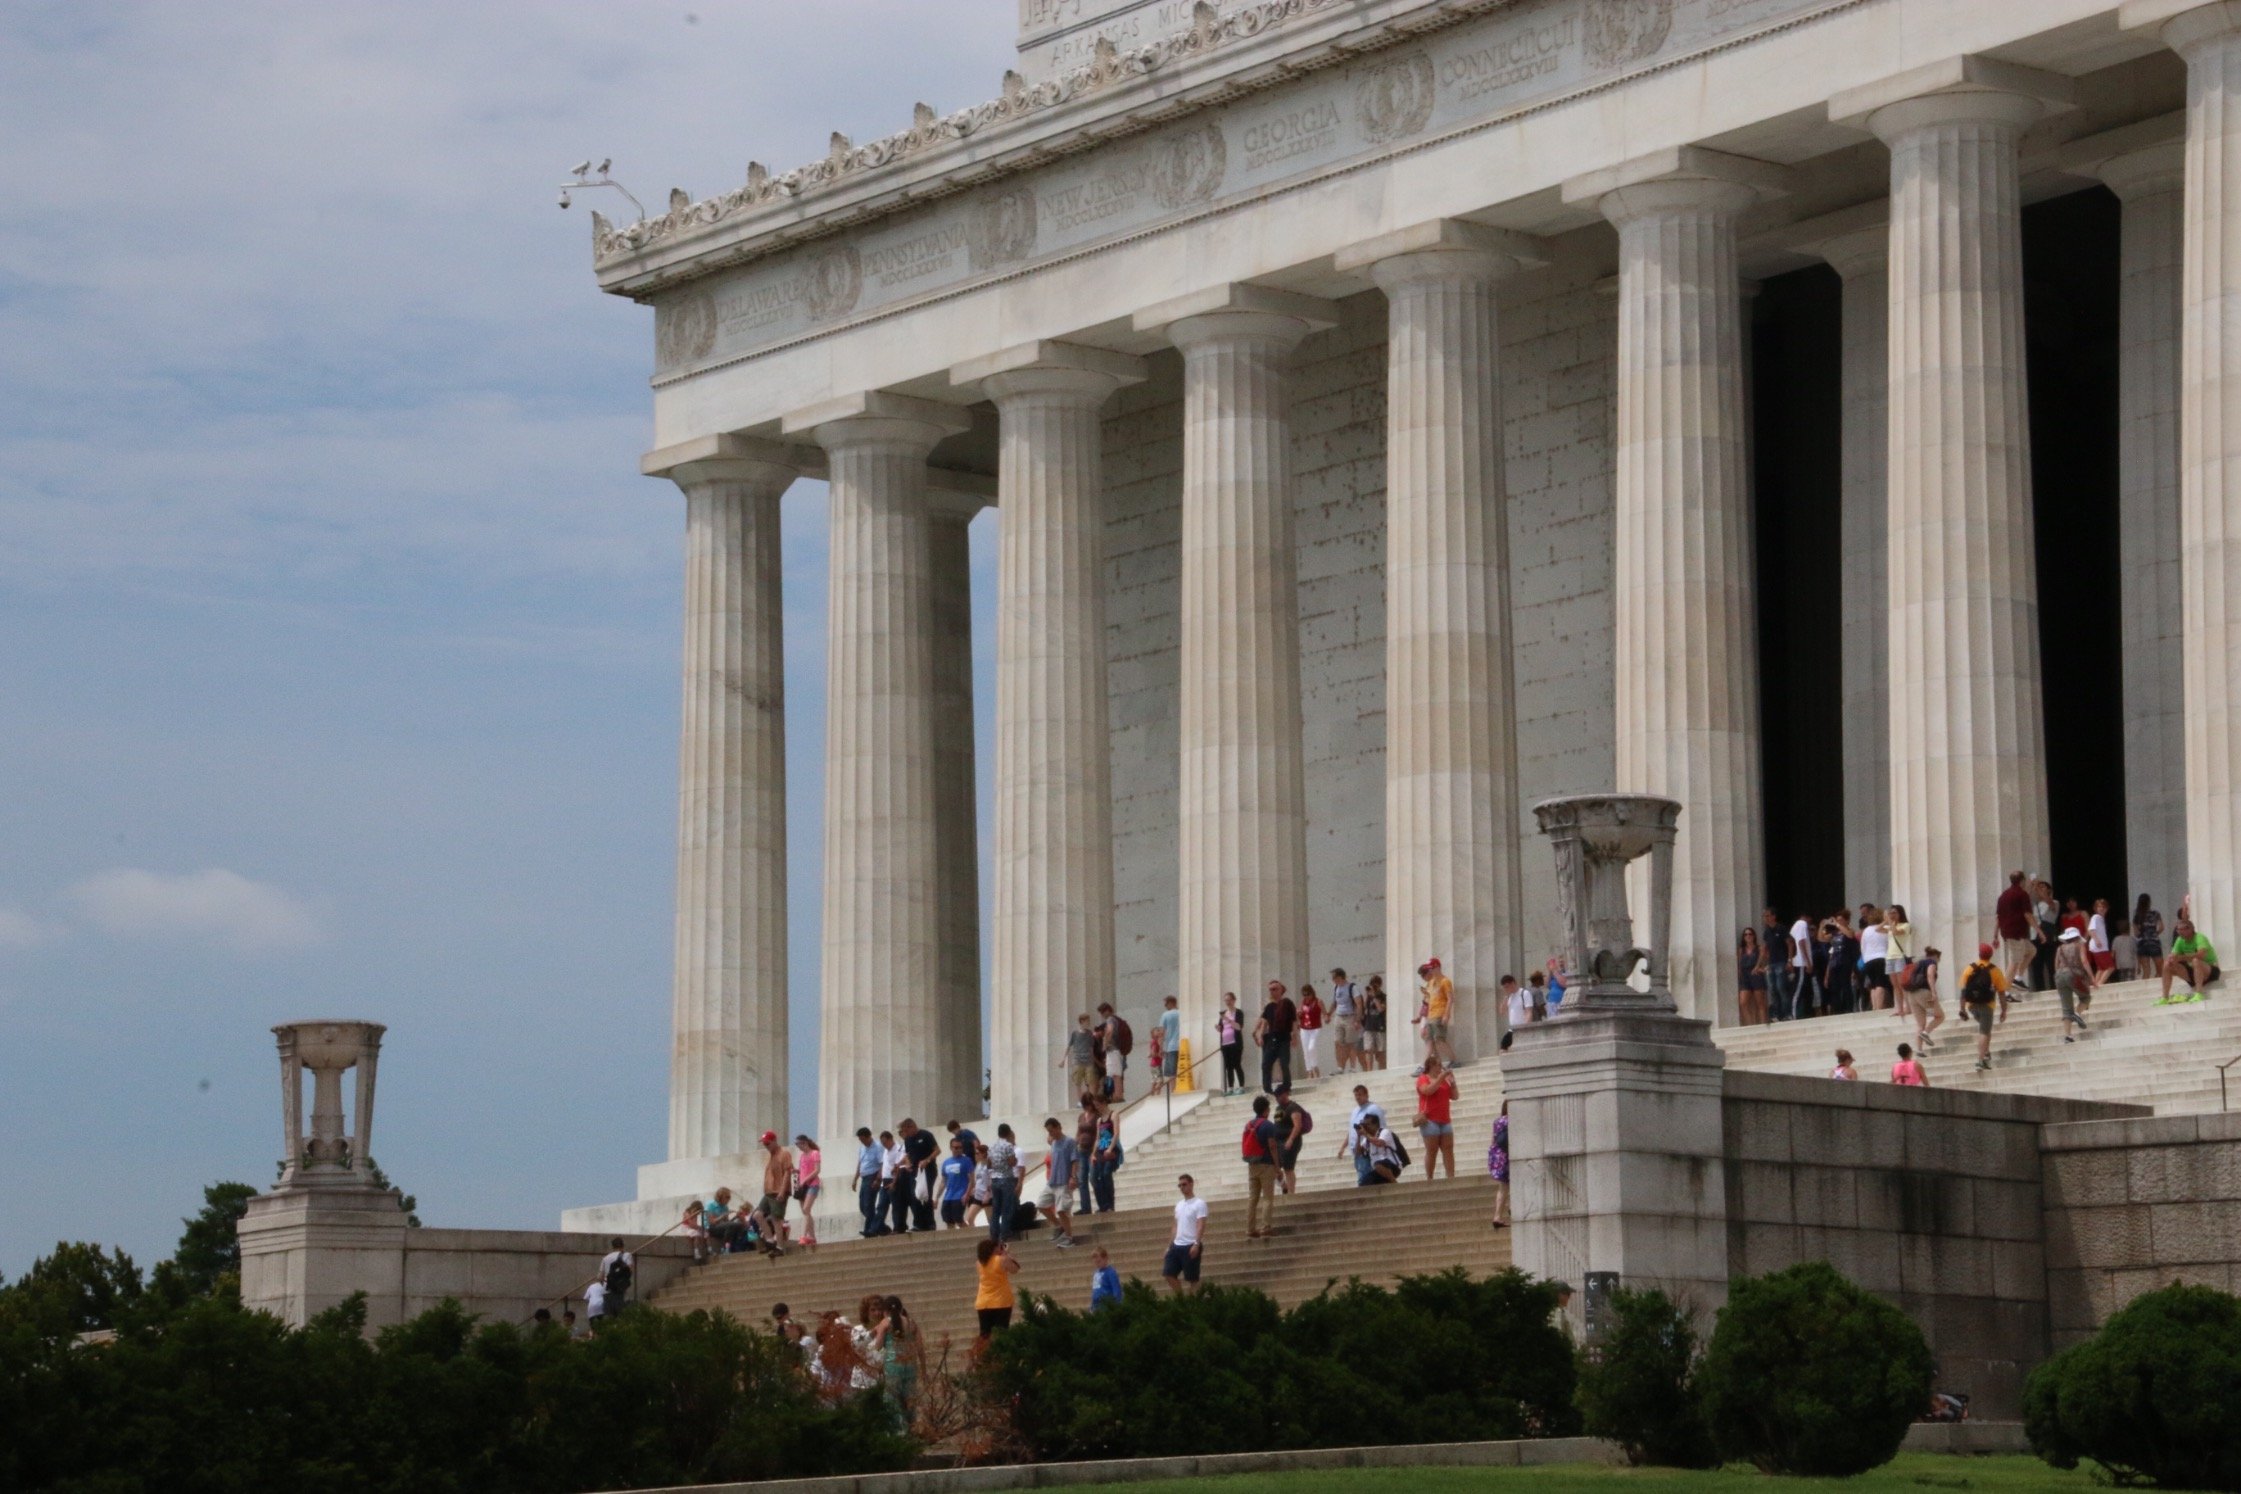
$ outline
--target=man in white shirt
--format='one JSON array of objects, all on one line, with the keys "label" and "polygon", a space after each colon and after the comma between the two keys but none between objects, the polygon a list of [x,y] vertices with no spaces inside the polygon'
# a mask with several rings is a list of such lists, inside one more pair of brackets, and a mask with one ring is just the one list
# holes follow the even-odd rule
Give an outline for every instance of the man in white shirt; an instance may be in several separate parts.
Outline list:
[{"label": "man in white shirt", "polygon": [[1517,980],[1514,976],[1505,974],[1501,979],[1500,992],[1505,1000],[1508,1028],[1513,1031],[1529,1024],[1533,1019],[1533,1008],[1530,994]]},{"label": "man in white shirt", "polygon": [[1171,1291],[1179,1294],[1187,1281],[1192,1291],[1197,1291],[1201,1273],[1203,1236],[1209,1213],[1207,1202],[1195,1195],[1194,1182],[1189,1174],[1179,1176],[1177,1183],[1181,1197],[1174,1209],[1175,1222],[1172,1242],[1163,1259],[1162,1276]]},{"label": "man in white shirt", "polygon": [[605,1288],[600,1281],[595,1280],[585,1287],[583,1298],[587,1305],[588,1331],[596,1332],[603,1324],[605,1301]]},{"label": "man in white shirt", "polygon": [[1370,1174],[1370,1163],[1361,1146],[1363,1122],[1366,1118],[1375,1117],[1381,1129],[1385,1128],[1386,1114],[1382,1107],[1372,1102],[1366,1085],[1357,1084],[1353,1089],[1354,1106],[1337,1155],[1341,1158],[1353,1157],[1358,1186],[1367,1186]]},{"label": "man in white shirt", "polygon": [[910,1201],[909,1180],[902,1172],[906,1154],[903,1144],[890,1132],[884,1131],[879,1135],[882,1148],[880,1177],[882,1197],[887,1207],[889,1233],[906,1234],[909,1228],[908,1211]]},{"label": "man in white shirt", "polygon": [[1791,927],[1789,936],[1792,946],[1787,997],[1782,1015],[1786,1018],[1795,1018],[1803,1016],[1811,974],[1811,924],[1805,916],[1800,915]]}]

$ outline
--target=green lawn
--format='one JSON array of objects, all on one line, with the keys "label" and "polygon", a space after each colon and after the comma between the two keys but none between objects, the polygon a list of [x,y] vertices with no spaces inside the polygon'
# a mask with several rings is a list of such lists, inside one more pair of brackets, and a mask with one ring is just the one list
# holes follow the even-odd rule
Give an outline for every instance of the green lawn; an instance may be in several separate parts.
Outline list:
[{"label": "green lawn", "polygon": [[[1693,1494],[1784,1494],[1792,1490],[1842,1490],[1846,1494],[1918,1494],[1925,1490],[1963,1490],[1994,1494],[2022,1494],[2026,1491],[2085,1490],[2100,1487],[2085,1469],[2064,1473],[2028,1456],[1961,1457],[1929,1454],[1903,1454],[1883,1468],[1854,1479],[1780,1479],[1739,1468],[1707,1473],[1574,1465],[1518,1468],[1425,1467],[1242,1475],[1179,1481],[1181,1489],[1214,1494],[1481,1494],[1491,1488],[1505,1494],[1649,1494],[1653,1491]],[[1116,1494],[1141,1489],[1141,1485],[1092,1486]]]}]

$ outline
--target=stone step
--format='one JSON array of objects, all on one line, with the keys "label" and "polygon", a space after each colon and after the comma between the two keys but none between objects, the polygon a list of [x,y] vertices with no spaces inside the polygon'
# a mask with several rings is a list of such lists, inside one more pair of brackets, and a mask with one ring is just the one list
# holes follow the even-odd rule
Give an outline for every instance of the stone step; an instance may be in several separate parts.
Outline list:
[{"label": "stone step", "polygon": [[[1289,1306],[1352,1274],[1380,1283],[1457,1264],[1482,1275],[1509,1264],[1508,1233],[1490,1228],[1491,1191],[1481,1179],[1302,1195],[1278,1201],[1276,1238],[1247,1243],[1241,1204],[1214,1202],[1203,1261],[1206,1282],[1255,1285]],[[933,1344],[945,1333],[960,1343],[976,1333],[974,1253],[981,1231],[941,1231],[926,1236],[838,1241],[813,1253],[797,1251],[779,1261],[738,1254],[695,1269],[652,1299],[662,1310],[722,1309],[746,1321],[765,1321],[771,1305],[784,1300],[795,1316],[807,1319],[830,1307],[854,1317],[859,1299],[870,1292],[902,1296]],[[1123,1275],[1156,1283],[1173,1222],[1170,1207],[1124,1210],[1078,1222],[1084,1245],[1068,1251],[1050,1245],[1047,1230],[1034,1231],[1013,1246],[1023,1268],[1014,1281],[1021,1292],[1050,1293],[1069,1305],[1086,1305],[1093,1243],[1105,1245]]]}]

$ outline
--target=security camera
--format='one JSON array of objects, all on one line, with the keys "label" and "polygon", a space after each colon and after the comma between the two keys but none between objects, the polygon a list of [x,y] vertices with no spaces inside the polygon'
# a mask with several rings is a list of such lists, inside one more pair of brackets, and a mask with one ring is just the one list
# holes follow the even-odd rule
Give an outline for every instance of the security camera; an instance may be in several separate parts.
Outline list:
[{"label": "security camera", "polygon": [[591,170],[591,162],[587,159],[571,169],[576,176],[586,176]]},{"label": "security camera", "polygon": [[571,203],[570,193],[564,189],[559,192],[557,202],[558,207],[564,210],[570,207]]}]

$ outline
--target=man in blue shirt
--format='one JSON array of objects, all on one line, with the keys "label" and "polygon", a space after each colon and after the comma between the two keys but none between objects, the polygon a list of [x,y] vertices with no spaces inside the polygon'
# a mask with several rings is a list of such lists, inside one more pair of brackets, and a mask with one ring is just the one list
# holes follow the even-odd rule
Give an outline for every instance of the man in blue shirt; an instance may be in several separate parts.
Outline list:
[{"label": "man in blue shirt", "polygon": [[1071,1248],[1078,1244],[1071,1229],[1077,1171],[1082,1165],[1081,1149],[1057,1118],[1046,1119],[1046,1133],[1049,1149],[1046,1167],[1050,1196],[1048,1204],[1054,1229],[1053,1245],[1060,1248]]},{"label": "man in blue shirt", "polygon": [[950,1144],[950,1154],[939,1164],[942,1185],[941,1202],[941,1220],[947,1228],[963,1228],[966,1197],[974,1171],[974,1159],[968,1152],[962,1138],[953,1138]]},{"label": "man in blue shirt", "polygon": [[1122,1295],[1121,1281],[1117,1271],[1111,1264],[1109,1253],[1105,1247],[1099,1245],[1093,1252],[1093,1273],[1090,1310],[1096,1312],[1120,1302]]},{"label": "man in blue shirt", "polygon": [[860,1128],[856,1134],[860,1147],[857,1169],[857,1181],[860,1211],[863,1218],[862,1237],[868,1238],[889,1233],[881,1206],[880,1188],[884,1149],[877,1143],[868,1127]]},{"label": "man in blue shirt", "polygon": [[1170,995],[1164,998],[1164,1008],[1159,1018],[1161,1049],[1159,1072],[1155,1082],[1155,1091],[1173,1087],[1179,1071],[1179,1053],[1181,1042],[1180,1016],[1176,996]]}]

